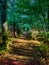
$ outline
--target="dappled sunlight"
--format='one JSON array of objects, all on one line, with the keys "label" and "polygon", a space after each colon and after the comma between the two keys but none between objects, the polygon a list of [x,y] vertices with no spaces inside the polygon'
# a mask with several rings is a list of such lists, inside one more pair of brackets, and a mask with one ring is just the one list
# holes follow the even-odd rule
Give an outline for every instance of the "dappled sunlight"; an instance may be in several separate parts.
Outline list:
[{"label": "dappled sunlight", "polygon": [[0,0],[0,65],[49,65],[49,0]]}]

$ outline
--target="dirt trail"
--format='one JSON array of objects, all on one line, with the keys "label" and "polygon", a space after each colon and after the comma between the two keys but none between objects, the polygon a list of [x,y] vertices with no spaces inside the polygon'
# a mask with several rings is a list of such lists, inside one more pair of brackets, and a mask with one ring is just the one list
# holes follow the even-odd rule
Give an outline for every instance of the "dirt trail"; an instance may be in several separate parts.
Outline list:
[{"label": "dirt trail", "polygon": [[23,63],[29,62],[29,61],[34,59],[35,51],[34,50],[35,46],[37,46],[41,43],[39,41],[35,40],[30,40],[20,39],[14,38],[10,38],[9,40],[10,46],[9,44],[8,52],[6,52],[4,56],[5,58],[9,58],[15,60],[17,60]]},{"label": "dirt trail", "polygon": [[16,59],[22,62],[26,62],[32,60],[35,53],[34,54],[35,50],[34,52],[34,47],[39,45],[41,43],[39,41],[35,40],[29,40],[21,39],[11,38],[10,41],[11,41],[11,45],[10,45],[8,53],[5,54],[5,57],[8,57],[12,59]]},{"label": "dirt trail", "polygon": [[22,43],[20,42],[25,43],[33,43],[40,44],[40,42],[36,40],[31,40],[21,39],[11,38],[10,40],[18,42]]}]

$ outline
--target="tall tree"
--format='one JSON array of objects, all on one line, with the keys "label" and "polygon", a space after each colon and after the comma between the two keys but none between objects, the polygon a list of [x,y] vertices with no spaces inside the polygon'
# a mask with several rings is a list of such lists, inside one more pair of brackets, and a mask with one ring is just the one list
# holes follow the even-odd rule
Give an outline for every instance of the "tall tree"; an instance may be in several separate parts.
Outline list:
[{"label": "tall tree", "polygon": [[[33,5],[32,8],[35,14],[39,14],[38,15],[41,19],[42,20],[44,29],[45,35],[47,38],[46,32],[47,26],[46,22],[47,22],[46,18],[47,14],[46,13],[48,12],[49,6],[48,8],[49,4],[49,1],[47,0],[36,0],[36,2],[33,8]],[[47,19],[48,19],[48,18],[47,17]]]},{"label": "tall tree", "polygon": [[0,0],[1,8],[0,6],[1,10],[1,21],[2,29],[2,33],[3,35],[5,30],[4,29],[4,24],[6,20],[6,12],[7,0]]},{"label": "tall tree", "polygon": [[[15,15],[15,1],[17,0],[8,0],[8,2],[7,6],[8,4],[7,13],[8,16],[7,16],[9,24],[11,21],[12,29],[13,27],[12,31],[13,29],[12,33],[13,31],[13,36],[16,37],[15,33],[16,31],[15,27],[16,29],[16,24]],[[10,4],[10,5],[9,6],[9,4]],[[9,21],[10,21],[10,22],[9,23]]]},{"label": "tall tree", "polygon": [[5,49],[6,45],[6,41],[7,39],[5,33],[5,28],[4,24],[6,21],[6,12],[7,0],[0,0],[0,3],[1,7],[0,5],[1,15],[1,20],[2,32],[2,39],[3,43],[2,41],[1,48],[3,45]]}]

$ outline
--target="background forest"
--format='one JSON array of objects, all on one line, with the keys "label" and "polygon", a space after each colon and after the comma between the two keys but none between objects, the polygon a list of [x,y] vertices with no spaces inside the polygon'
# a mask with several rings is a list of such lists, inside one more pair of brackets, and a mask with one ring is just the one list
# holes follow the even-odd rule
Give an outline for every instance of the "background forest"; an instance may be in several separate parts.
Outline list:
[{"label": "background forest", "polygon": [[[3,26],[5,28],[8,29],[8,32],[10,31],[10,32],[13,32],[14,35],[15,35],[14,32],[16,32],[17,34],[19,33],[20,34],[20,33],[23,33],[23,31],[24,31],[28,29],[28,30],[36,30],[36,31],[41,32],[43,33],[44,32],[46,37],[47,36],[47,33],[49,31],[49,22],[48,22],[49,21],[49,1],[46,0],[41,0],[41,1],[40,0],[28,0],[27,2],[26,0],[19,0],[17,1],[17,0],[9,0],[4,2],[1,0],[1,2],[0,2],[1,4],[0,4],[0,8],[1,10],[0,10],[0,14],[1,16],[0,16],[0,21],[2,22],[0,23],[0,32]],[[18,31],[19,28],[19,31]],[[14,30],[14,29],[16,29]],[[3,4],[2,4],[3,3]],[[2,30],[3,31],[3,30]],[[20,31],[20,32],[19,32]],[[32,31],[33,32],[33,31]],[[3,33],[4,33],[4,32]]]}]

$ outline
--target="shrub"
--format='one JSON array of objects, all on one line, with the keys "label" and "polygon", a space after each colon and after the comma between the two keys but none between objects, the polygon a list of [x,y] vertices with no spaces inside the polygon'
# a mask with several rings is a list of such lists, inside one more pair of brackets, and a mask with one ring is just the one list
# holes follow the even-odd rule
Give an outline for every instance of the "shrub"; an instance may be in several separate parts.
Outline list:
[{"label": "shrub", "polygon": [[33,33],[29,32],[28,33],[28,37],[26,38],[31,39],[32,39],[32,35],[31,34]]},{"label": "shrub", "polygon": [[40,53],[42,57],[46,57],[46,56],[48,52],[48,45],[46,45],[42,42],[38,48],[37,49]]},{"label": "shrub", "polygon": [[39,33],[36,37],[38,41],[44,41],[46,38],[44,33]]},{"label": "shrub", "polygon": [[49,32],[47,32],[47,38],[49,38]]},{"label": "shrub", "polygon": [[4,33],[2,36],[2,43],[0,45],[0,50],[6,49],[8,37],[7,34]]}]

